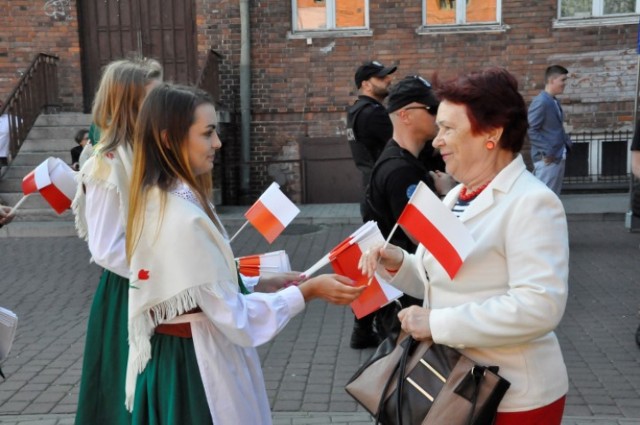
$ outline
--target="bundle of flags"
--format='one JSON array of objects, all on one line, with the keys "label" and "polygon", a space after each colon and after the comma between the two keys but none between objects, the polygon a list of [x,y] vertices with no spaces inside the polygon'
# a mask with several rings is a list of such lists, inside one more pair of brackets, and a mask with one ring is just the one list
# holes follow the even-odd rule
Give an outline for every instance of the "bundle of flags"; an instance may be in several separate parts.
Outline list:
[{"label": "bundle of flags", "polygon": [[22,203],[32,194],[38,192],[58,214],[62,214],[66,210],[70,208],[76,192],[77,184],[75,181],[75,173],[65,162],[58,158],[49,157],[23,178],[22,185],[23,195],[22,199],[13,207],[10,214],[13,214]]},{"label": "bundle of flags", "polygon": [[362,253],[373,246],[380,246],[384,241],[376,222],[370,221],[363,225],[339,244],[303,274],[306,277],[310,277],[322,267],[330,263],[335,272],[348,277],[355,281],[355,285],[359,286],[368,285],[361,295],[351,303],[351,307],[356,317],[361,318],[377,310],[401,296],[402,292],[390,285],[377,274],[372,278],[362,274],[357,266]]},{"label": "bundle of flags", "polygon": [[[244,215],[248,223],[251,223],[262,236],[270,243],[274,241],[300,212],[294,203],[282,193],[278,184],[274,181]],[[231,239],[231,241],[243,230],[247,223],[245,223]]]},{"label": "bundle of flags", "polygon": [[245,276],[252,277],[260,276],[262,274],[277,273],[290,272],[291,268],[289,258],[285,250],[280,250],[262,254],[239,257],[235,260],[238,264],[240,273]]}]

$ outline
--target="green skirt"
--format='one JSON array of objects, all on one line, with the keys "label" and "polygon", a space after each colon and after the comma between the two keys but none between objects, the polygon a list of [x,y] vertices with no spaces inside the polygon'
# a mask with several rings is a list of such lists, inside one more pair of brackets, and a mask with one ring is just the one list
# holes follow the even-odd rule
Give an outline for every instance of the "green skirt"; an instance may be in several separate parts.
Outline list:
[{"label": "green skirt", "polygon": [[128,354],[128,300],[129,280],[105,269],[95,294],[88,321],[78,405],[75,421],[76,425],[94,424],[109,425],[125,425],[131,423],[131,416],[125,407],[125,379]]},{"label": "green skirt", "polygon": [[151,340],[151,358],[142,373],[138,376],[135,393],[132,423],[136,425],[200,425],[213,424],[198,366],[192,338],[184,338],[156,333]]}]

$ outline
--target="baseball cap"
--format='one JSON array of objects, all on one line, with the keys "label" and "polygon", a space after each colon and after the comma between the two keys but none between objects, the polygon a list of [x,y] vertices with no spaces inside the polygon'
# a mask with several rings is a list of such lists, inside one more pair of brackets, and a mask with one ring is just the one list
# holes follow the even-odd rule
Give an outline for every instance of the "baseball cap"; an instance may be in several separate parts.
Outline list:
[{"label": "baseball cap", "polygon": [[373,77],[384,77],[393,73],[397,70],[397,66],[387,67],[377,61],[370,61],[363,64],[356,70],[355,77],[355,83],[358,89],[360,88],[363,81],[365,81]]},{"label": "baseball cap", "polygon": [[417,102],[429,107],[429,112],[434,116],[440,103],[434,94],[430,83],[425,79],[417,75],[412,75],[404,78],[391,87],[389,91],[387,111],[391,113],[413,102]]}]

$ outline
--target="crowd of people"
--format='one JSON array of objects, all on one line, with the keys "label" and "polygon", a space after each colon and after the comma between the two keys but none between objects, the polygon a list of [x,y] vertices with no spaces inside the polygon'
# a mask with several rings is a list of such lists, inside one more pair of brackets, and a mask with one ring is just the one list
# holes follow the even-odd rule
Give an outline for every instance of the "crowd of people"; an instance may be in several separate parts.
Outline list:
[{"label": "crowd of people", "polygon": [[[388,243],[363,252],[358,265],[365,276],[377,273],[404,293],[401,310],[386,308],[354,322],[351,348],[375,347],[397,327],[416,338],[452,346],[480,364],[497,365],[511,386],[498,409],[494,424],[560,424],[569,383],[566,368],[555,332],[567,302],[569,246],[565,212],[558,196],[571,141],[563,129],[564,114],[556,96],[563,92],[569,71],[557,64],[546,69],[544,89],[527,110],[515,77],[503,68],[489,68],[433,84],[419,74],[391,81],[398,68],[370,60],[357,68],[354,80],[360,96],[347,112],[347,135],[356,166],[362,171],[362,221],[375,220]],[[92,303],[88,323],[76,424],[270,424],[271,412],[256,347],[274,338],[313,299],[346,306],[364,291],[345,276],[326,274],[302,280],[296,271],[249,279],[238,273],[228,235],[211,200],[213,163],[221,144],[215,107],[210,95],[195,88],[162,82],[162,67],[154,60],[119,60],[106,65],[94,100],[91,129],[78,131],[71,155],[79,184],[73,207],[79,236],[86,240],[94,262],[104,269]],[[408,233],[394,231],[395,224],[419,183],[425,183],[470,231],[475,243],[455,277],[450,276],[437,259]],[[521,151],[528,132],[535,173],[528,172]],[[0,226],[11,221],[10,208],[0,206]]]}]

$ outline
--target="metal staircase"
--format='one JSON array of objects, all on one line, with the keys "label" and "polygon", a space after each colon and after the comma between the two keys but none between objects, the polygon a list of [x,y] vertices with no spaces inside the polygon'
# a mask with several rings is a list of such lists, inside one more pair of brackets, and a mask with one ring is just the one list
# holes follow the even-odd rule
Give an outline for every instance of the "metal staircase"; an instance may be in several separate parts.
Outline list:
[{"label": "metal staircase", "polygon": [[[30,131],[19,152],[8,167],[3,168],[0,180],[0,203],[11,206],[15,205],[22,197],[22,178],[48,157],[57,157],[69,164],[71,160],[70,151],[75,145],[73,138],[78,129],[84,128],[88,129],[91,121],[90,115],[78,113],[59,113],[61,114],[40,115]],[[0,237],[57,236],[75,236],[74,216],[70,210],[58,215],[39,194],[32,194],[20,207],[13,222],[6,226],[0,228]]]}]

